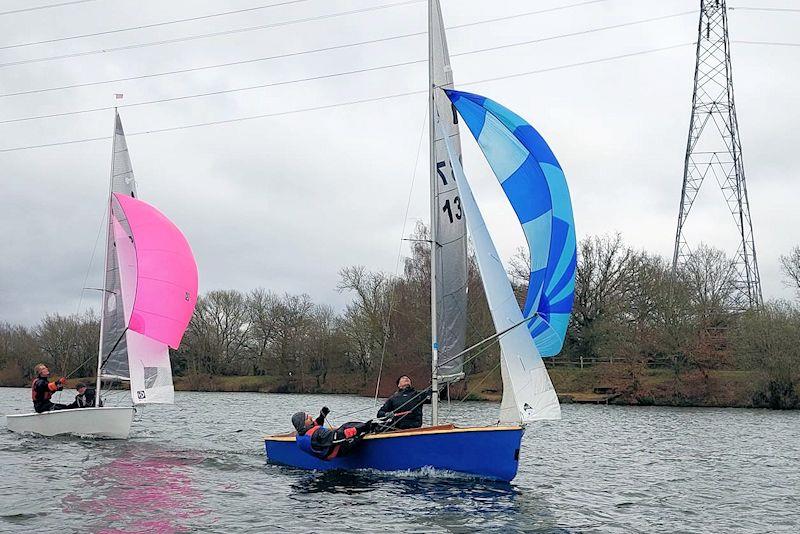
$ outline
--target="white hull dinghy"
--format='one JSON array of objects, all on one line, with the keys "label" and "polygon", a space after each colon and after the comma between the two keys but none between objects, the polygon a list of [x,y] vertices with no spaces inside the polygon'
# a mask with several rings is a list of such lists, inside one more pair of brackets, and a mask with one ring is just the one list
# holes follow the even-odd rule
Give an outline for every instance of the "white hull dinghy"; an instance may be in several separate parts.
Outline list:
[{"label": "white hull dinghy", "polygon": [[84,437],[115,439],[125,439],[129,437],[134,411],[134,407],[102,407],[98,408],[82,408],[6,416],[7,426],[9,430],[19,433],[31,433],[50,437],[60,435],[74,435]]}]

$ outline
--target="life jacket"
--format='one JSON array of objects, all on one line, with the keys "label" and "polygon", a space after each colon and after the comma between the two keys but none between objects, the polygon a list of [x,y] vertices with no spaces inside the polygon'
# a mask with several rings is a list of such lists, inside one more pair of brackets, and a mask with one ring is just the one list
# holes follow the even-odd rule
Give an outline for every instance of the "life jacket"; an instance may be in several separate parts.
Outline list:
[{"label": "life jacket", "polygon": [[302,435],[298,435],[296,438],[296,445],[304,452],[323,460],[329,460],[335,458],[338,454],[340,449],[340,445],[336,445],[330,449],[326,448],[322,449],[315,447],[312,443],[312,437],[314,433],[318,431],[321,427],[320,425],[315,425],[309,429]]},{"label": "life jacket", "polygon": [[[43,401],[48,401],[52,396],[53,391],[51,390],[50,385],[46,378],[40,377],[37,376],[32,382],[31,389],[32,402]],[[36,389],[36,384],[40,379],[44,380],[47,385],[45,391],[40,394]]]}]

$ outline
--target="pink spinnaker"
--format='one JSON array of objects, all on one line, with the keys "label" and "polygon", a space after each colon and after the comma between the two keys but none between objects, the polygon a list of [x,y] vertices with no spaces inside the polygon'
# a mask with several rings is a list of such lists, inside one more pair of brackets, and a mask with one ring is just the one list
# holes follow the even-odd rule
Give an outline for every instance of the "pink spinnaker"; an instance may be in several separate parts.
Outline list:
[{"label": "pink spinnaker", "polygon": [[192,316],[197,298],[198,278],[197,267],[190,246],[182,233],[166,216],[149,204],[129,196],[113,193],[114,197],[124,214],[131,232],[136,258],[136,279],[131,301],[127,303],[126,314],[130,305],[129,329],[177,349]]}]

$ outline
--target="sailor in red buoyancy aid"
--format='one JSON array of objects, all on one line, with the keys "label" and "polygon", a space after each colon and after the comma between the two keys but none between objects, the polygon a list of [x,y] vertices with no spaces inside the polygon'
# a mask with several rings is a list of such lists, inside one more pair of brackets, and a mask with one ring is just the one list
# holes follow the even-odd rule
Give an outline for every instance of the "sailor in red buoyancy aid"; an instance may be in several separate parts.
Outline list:
[{"label": "sailor in red buoyancy aid", "polygon": [[36,376],[31,385],[31,392],[34,408],[37,413],[41,413],[54,410],[66,409],[68,405],[52,403],[51,400],[52,394],[57,391],[61,391],[66,380],[65,378],[61,378],[52,383],[48,380],[50,373],[48,368],[45,364],[39,363],[34,369]]},{"label": "sailor in red buoyancy aid", "polygon": [[319,416],[315,419],[305,412],[297,412],[292,417],[292,423],[297,433],[296,443],[301,450],[322,460],[328,460],[345,455],[352,451],[361,439],[371,429],[371,422],[361,423],[348,423],[338,428],[324,428],[325,418],[331,410],[324,406]]}]

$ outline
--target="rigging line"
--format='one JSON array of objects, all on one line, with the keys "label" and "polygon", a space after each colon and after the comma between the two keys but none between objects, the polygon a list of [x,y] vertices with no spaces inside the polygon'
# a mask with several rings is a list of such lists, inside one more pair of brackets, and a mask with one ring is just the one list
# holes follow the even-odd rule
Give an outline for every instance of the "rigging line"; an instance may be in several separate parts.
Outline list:
[{"label": "rigging line", "polygon": [[137,43],[129,45],[80,52],[0,63],[0,68],[64,59],[101,54],[118,51],[136,49],[190,41],[208,38],[286,26],[338,17],[375,11],[418,3],[426,0],[404,0],[404,1],[341,12],[280,22],[222,31],[144,43]]},{"label": "rigging line", "polygon": [[[538,312],[534,312],[531,316],[527,317],[511,326],[484,339],[463,350],[457,354],[439,364],[437,369],[458,358],[478,347],[492,341],[499,340],[502,336],[520,326],[535,319],[539,315]],[[465,360],[464,363],[465,364],[471,360]]]},{"label": "rigging line", "polygon": [[[409,192],[404,216],[395,268],[395,279],[397,278],[401,260],[404,241],[403,237],[405,233],[408,217],[412,200],[415,181],[419,165],[420,153],[421,153],[428,113],[428,107],[426,106],[418,144]],[[383,346],[382,346],[379,370],[376,386],[374,400],[374,405],[377,406],[377,402],[382,376],[382,372],[386,348],[388,343],[388,335],[384,335]],[[388,331],[392,313],[394,307],[396,294],[396,285],[393,284],[386,321],[386,325],[385,332]]]},{"label": "rigging line", "polygon": [[[307,112],[316,111],[392,99],[413,95],[424,94],[428,90],[417,90],[356,100],[352,101],[277,112],[246,116],[207,122],[129,133],[127,136],[144,135],[217,125],[235,123]],[[695,44],[696,43],[682,43],[682,44],[648,50],[558,66],[463,83],[458,86],[472,85],[496,81],[576,67],[621,59],[668,50]],[[110,136],[104,136],[49,143],[0,149],[0,153],[4,153],[25,150],[90,142],[110,139]]]},{"label": "rigging line", "polygon": [[[0,98],[84,87],[158,77],[240,65],[299,56],[306,54],[337,50],[418,36],[426,35],[428,32],[414,32],[346,44],[262,57],[162,72],[93,82],[89,82],[39,89],[0,94]],[[629,22],[618,25],[596,28],[570,34],[562,34],[531,41],[463,52],[455,55],[465,55],[514,46],[518,46],[565,37],[592,33],[614,28],[644,23],[683,15],[687,13],[679,13],[662,17]],[[507,18],[498,19],[488,19],[450,27],[447,29],[453,29],[490,23]],[[523,15],[540,13],[544,11],[529,12]],[[605,0],[592,0],[596,1],[607,1]],[[695,10],[688,13],[696,13]]]},{"label": "rigging line", "polygon": [[[214,91],[159,99],[115,106],[109,106],[42,115],[0,120],[0,124],[3,124],[97,112],[118,108],[132,107],[184,100],[259,89],[331,78],[394,68],[427,62],[427,59],[421,59],[342,72],[284,81]],[[662,17],[658,17],[598,28],[567,34],[563,34],[539,39],[484,48],[452,54],[452,57],[457,57],[519,46],[523,46],[561,38],[569,37],[644,23],[695,13],[695,11],[689,11]]]},{"label": "rigging line", "polygon": [[192,17],[172,20],[142,25],[96,32],[29,42],[0,46],[0,50],[11,49],[43,44],[47,44],[82,38],[92,37],[113,34],[122,32],[152,28],[181,23],[208,19],[223,16],[261,10],[306,2],[311,0],[290,0],[277,3],[257,6]]},{"label": "rigging line", "polygon": [[[105,225],[104,223],[107,218],[108,205],[105,206],[103,213],[103,217],[99,226],[98,229],[92,250],[89,263],[85,274],[75,315],[77,321],[82,305],[82,303],[86,290],[92,288],[87,288],[86,285],[96,253],[100,236]],[[78,335],[80,328],[80,323],[77,324],[70,341],[69,346],[71,347]],[[68,378],[89,361],[88,359],[83,362],[71,373],[66,377]],[[102,299],[107,298],[103,294]],[[102,304],[101,306],[101,316],[102,314]],[[94,354],[90,358],[94,358]]]},{"label": "rigging line", "polygon": [[96,0],[74,0],[56,4],[52,4],[39,6],[6,11],[0,12],[0,16],[5,15],[42,10],[61,7],[91,2]]}]

